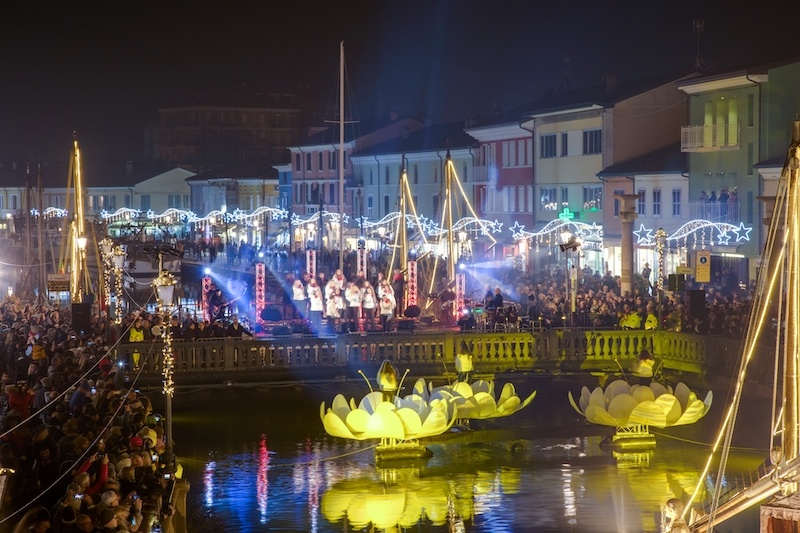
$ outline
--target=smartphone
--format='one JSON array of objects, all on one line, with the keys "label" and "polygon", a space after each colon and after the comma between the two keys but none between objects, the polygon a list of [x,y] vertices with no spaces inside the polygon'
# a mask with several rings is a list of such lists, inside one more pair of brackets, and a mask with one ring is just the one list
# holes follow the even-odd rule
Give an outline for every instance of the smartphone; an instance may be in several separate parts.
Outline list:
[{"label": "smartphone", "polygon": [[137,494],[133,494],[132,497],[133,500],[135,500],[139,499],[139,495]]},{"label": "smartphone", "polygon": [[84,495],[79,493],[74,495],[74,499],[83,499],[84,497]]},{"label": "smartphone", "polygon": [[98,452],[97,455],[98,458],[104,458],[106,455],[106,453],[102,452]]},{"label": "smartphone", "polygon": [[97,393],[97,391],[96,387],[92,387],[91,390],[91,394],[93,394],[93,395]]},{"label": "smartphone", "polygon": [[168,480],[172,479],[172,474],[168,473],[165,473],[164,475],[164,479]]}]

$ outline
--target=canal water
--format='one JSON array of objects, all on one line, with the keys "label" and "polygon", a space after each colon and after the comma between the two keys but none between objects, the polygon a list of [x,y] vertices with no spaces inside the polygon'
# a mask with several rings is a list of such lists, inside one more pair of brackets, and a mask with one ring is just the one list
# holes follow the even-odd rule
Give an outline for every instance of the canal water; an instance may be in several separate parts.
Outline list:
[{"label": "canal water", "polygon": [[[174,403],[176,449],[191,484],[189,499],[189,532],[465,531],[470,532],[659,532],[662,504],[674,496],[686,501],[697,483],[723,411],[724,391],[717,392],[711,412],[699,424],[656,431],[657,448],[647,453],[615,453],[600,444],[610,429],[587,424],[568,404],[567,390],[579,395],[581,384],[571,379],[514,379],[521,396],[537,390],[536,399],[523,411],[501,421],[500,427],[513,432],[514,442],[524,445],[512,451],[509,441],[431,445],[431,458],[414,462],[376,466],[371,442],[346,441],[325,435],[319,416],[320,401],[330,402],[338,391],[358,398],[366,392],[366,384],[319,384],[264,388],[208,388],[178,391]],[[766,456],[768,411],[745,404],[743,408],[750,424],[728,461],[728,484],[734,476],[754,471]],[[714,528],[718,532],[758,531],[758,508]],[[714,486],[712,476],[706,477],[706,486]]]}]

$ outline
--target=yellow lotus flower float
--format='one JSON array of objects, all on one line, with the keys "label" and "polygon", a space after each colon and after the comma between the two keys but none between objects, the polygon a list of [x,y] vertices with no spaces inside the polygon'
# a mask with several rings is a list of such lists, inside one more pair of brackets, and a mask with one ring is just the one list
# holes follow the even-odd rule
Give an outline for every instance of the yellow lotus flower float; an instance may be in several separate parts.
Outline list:
[{"label": "yellow lotus flower float", "polygon": [[656,382],[646,385],[629,385],[625,380],[615,380],[606,386],[605,390],[599,386],[590,392],[588,388],[584,386],[577,404],[570,391],[569,396],[570,403],[577,412],[584,416],[588,422],[617,428],[616,440],[627,433],[635,437],[648,436],[649,426],[661,428],[695,423],[707,413],[711,406],[713,396],[710,390],[702,402],[682,381],[673,389]]},{"label": "yellow lotus flower float", "polygon": [[536,395],[535,391],[523,400],[517,395],[514,385],[510,382],[504,385],[499,398],[495,399],[495,385],[493,381],[478,380],[471,383],[460,381],[453,384],[434,388],[421,377],[414,385],[414,396],[419,397],[423,400],[432,402],[441,399],[451,400],[457,406],[457,419],[488,419],[509,416],[526,407]]},{"label": "yellow lotus flower float", "polygon": [[391,451],[395,458],[407,458],[420,457],[428,454],[428,449],[413,442],[405,442],[439,435],[451,428],[456,419],[456,408],[452,399],[438,398],[427,401],[415,394],[403,399],[396,394],[399,388],[397,369],[388,361],[384,361],[378,373],[379,391],[372,391],[363,398],[357,407],[353,398],[348,402],[341,393],[335,397],[330,408],[326,408],[325,403],[321,403],[320,414],[324,428],[329,435],[356,440],[381,439],[381,443],[376,452],[376,458]]}]

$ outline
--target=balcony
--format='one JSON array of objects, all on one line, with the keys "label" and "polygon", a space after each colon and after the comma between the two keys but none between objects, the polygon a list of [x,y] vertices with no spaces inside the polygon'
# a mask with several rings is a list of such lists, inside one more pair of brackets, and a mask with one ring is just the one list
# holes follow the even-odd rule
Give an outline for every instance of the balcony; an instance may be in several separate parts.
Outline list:
[{"label": "balcony", "polygon": [[707,220],[718,223],[727,223],[737,225],[741,220],[741,210],[740,203],[696,202],[689,202],[689,206],[690,220],[700,219]]},{"label": "balcony", "polygon": [[721,124],[683,126],[681,129],[681,152],[711,152],[729,150],[738,150],[740,145],[740,123],[728,124],[725,123]]}]

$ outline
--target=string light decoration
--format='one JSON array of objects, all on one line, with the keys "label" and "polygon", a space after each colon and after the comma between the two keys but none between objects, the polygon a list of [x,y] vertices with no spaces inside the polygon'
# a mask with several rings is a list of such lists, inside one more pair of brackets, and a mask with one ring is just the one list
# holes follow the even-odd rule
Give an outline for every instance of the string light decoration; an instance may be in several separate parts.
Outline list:
[{"label": "string light decoration", "polygon": [[126,256],[126,252],[123,247],[118,245],[114,248],[112,258],[113,266],[114,270],[115,288],[116,303],[115,310],[115,324],[119,325],[122,321],[123,309],[123,272]]},{"label": "string light decoration", "polygon": [[256,307],[256,323],[263,324],[264,320],[261,315],[266,305],[266,295],[265,291],[266,279],[266,272],[265,263],[259,261],[255,266],[255,285]]},{"label": "string light decoration", "polygon": [[168,270],[161,268],[162,259],[159,253],[159,259],[160,275],[152,282],[156,293],[158,308],[162,317],[161,334],[163,342],[162,353],[162,377],[163,393],[165,397],[165,417],[166,421],[165,436],[166,452],[165,464],[169,467],[173,464],[172,457],[172,400],[174,393],[174,357],[172,345],[172,333],[170,325],[175,285],[175,280],[173,276]]},{"label": "string light decoration", "polygon": [[106,237],[98,243],[100,248],[102,260],[103,294],[105,309],[110,311],[111,305],[111,284],[112,260],[114,248],[114,243],[110,238]]},{"label": "string light decoration", "polygon": [[667,237],[667,233],[661,227],[656,231],[655,236],[656,249],[658,260],[658,272],[659,272],[656,283],[656,288],[660,297],[663,287],[663,283],[665,268],[665,264],[664,260],[665,254],[665,246]]}]

